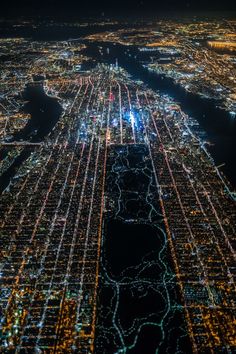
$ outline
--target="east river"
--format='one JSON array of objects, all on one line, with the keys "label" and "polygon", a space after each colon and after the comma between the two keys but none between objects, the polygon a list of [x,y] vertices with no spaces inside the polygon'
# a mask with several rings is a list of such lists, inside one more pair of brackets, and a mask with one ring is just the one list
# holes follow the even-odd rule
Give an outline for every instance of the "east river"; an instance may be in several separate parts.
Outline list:
[{"label": "east river", "polygon": [[[147,87],[164,94],[167,94],[179,103],[183,111],[197,120],[201,129],[196,132],[201,139],[210,143],[206,145],[217,166],[221,165],[220,170],[224,173],[234,189],[236,186],[236,165],[235,161],[236,141],[236,118],[232,118],[229,113],[217,107],[217,102],[185,91],[181,86],[177,84],[171,79],[150,71],[142,65],[143,61],[147,60],[149,55],[145,52],[140,52],[137,47],[133,47],[116,44],[108,43],[93,42],[79,39],[78,43],[84,42],[88,47],[82,52],[93,59],[92,64],[84,64],[84,69],[88,69],[100,62],[115,64],[117,59],[120,66],[124,68],[134,79],[142,81]],[[21,132],[17,138],[28,139],[33,127],[37,126],[37,135],[31,140],[38,141],[43,140],[44,136],[48,134],[53,127],[58,118],[57,106],[55,104],[55,114],[50,114],[46,120],[34,113],[37,111],[37,103],[35,110],[31,104],[33,111],[29,125]],[[49,110],[53,109],[51,100],[44,100],[44,107],[46,112],[48,104]],[[39,36],[41,41],[45,39],[41,33]]]},{"label": "east river", "polygon": [[136,47],[129,47],[117,44],[93,43],[85,41],[88,46],[84,53],[96,60],[96,62],[103,62],[115,65],[117,58],[119,65],[125,69],[134,79],[143,81],[147,87],[164,94],[167,94],[176,100],[180,105],[183,111],[197,120],[201,130],[197,132],[204,141],[208,141],[212,145],[207,145],[207,148],[214,160],[216,165],[220,165],[224,164],[220,169],[226,176],[235,189],[236,183],[236,165],[235,161],[236,141],[236,119],[231,117],[229,113],[217,107],[216,100],[206,99],[192,93],[186,92],[181,86],[177,84],[171,79],[150,71],[141,64],[141,54]]},{"label": "east river", "polygon": [[[159,354],[169,352],[169,343],[172,343],[175,352],[191,352],[191,345],[188,338],[183,309],[171,258],[156,186],[154,173],[148,150],[145,145],[113,146],[109,148],[105,189],[105,197],[110,203],[103,216],[103,232],[101,246],[101,266],[98,297],[98,312],[96,346],[96,353],[124,352],[128,353],[143,352],[155,353],[157,346]],[[213,144],[207,146],[217,165],[225,163],[222,169],[232,185],[236,185],[234,153],[236,146],[236,122],[228,113],[217,107],[216,102],[202,98],[194,94],[188,93],[172,80],[149,71],[143,64],[144,59],[138,49],[115,44],[93,43],[86,41],[87,47],[83,53],[95,60],[82,68],[86,70],[100,62],[115,64],[117,59],[120,66],[127,70],[134,79],[140,80],[149,88],[172,97],[179,103],[183,111],[192,116],[198,121],[200,129],[193,128],[202,140],[206,140]],[[33,142],[43,141],[53,128],[60,117],[62,109],[57,99],[47,96],[42,89],[32,89],[24,92],[26,103],[23,110],[31,115],[30,123],[12,140],[27,140]],[[25,149],[0,179],[3,190],[17,172],[17,168],[30,156],[30,152]]]}]

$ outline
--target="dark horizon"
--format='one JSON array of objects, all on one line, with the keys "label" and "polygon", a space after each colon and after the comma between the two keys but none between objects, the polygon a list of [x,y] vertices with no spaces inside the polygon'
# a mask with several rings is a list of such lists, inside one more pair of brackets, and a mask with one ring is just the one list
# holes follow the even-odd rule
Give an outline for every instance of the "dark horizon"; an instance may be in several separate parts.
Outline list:
[{"label": "dark horizon", "polygon": [[197,1],[191,0],[181,0],[177,2],[173,0],[166,0],[162,2],[158,2],[153,0],[141,1],[129,0],[111,1],[105,0],[97,1],[93,0],[88,2],[84,1],[84,2],[73,0],[63,1],[65,0],[43,0],[36,3],[31,0],[23,0],[19,1],[15,0],[11,0],[2,4],[1,12],[2,17],[31,16],[44,16],[61,17],[65,16],[70,17],[97,16],[105,17],[118,16],[142,16],[157,15],[163,12],[169,13],[170,14],[178,12],[179,14],[188,12],[193,13],[211,13],[219,11],[222,12],[232,12],[236,11],[235,3],[233,0],[219,1],[215,1],[211,0],[206,2],[202,0]]},{"label": "dark horizon", "polygon": [[43,0],[32,7],[33,0],[9,0],[0,16],[0,69],[1,73],[0,116],[0,273],[2,287],[0,293],[0,353],[137,354],[187,354],[207,352],[214,353],[236,353],[235,325],[236,189],[236,17],[229,4],[193,2],[167,0],[160,4],[150,1],[136,3],[132,0],[89,2]]}]

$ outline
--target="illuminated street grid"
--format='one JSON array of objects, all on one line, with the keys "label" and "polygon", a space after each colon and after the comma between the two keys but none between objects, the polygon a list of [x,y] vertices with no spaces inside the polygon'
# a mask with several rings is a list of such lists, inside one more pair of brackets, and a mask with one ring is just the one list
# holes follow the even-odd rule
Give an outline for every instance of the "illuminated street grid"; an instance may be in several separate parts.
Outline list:
[{"label": "illuminated street grid", "polygon": [[[3,331],[3,347],[8,348],[17,348],[17,352],[26,352],[28,348],[52,348],[48,351],[63,352],[74,347],[82,353],[92,351],[92,344],[91,340],[94,336],[94,314],[98,274],[99,246],[99,238],[101,218],[102,192],[104,176],[106,141],[103,130],[106,126],[108,108],[98,98],[100,92],[104,87],[104,82],[98,78],[96,85],[88,78],[78,80],[74,84],[74,100],[48,141],[37,153],[38,166],[23,178],[19,179],[9,193],[4,194],[1,203],[2,220],[1,227],[2,260],[1,269],[1,308],[4,314]],[[90,119],[87,123],[88,111],[100,117],[96,122]],[[86,123],[86,131],[82,129]],[[104,91],[104,95],[110,95]]]},{"label": "illuminated street grid", "polygon": [[235,253],[234,204],[227,186],[220,177],[211,160],[200,141],[193,135],[189,127],[193,123],[168,96],[160,96],[129,80],[125,71],[100,66],[89,74],[75,74],[66,81],[62,78],[56,80],[55,91],[59,97],[65,96],[65,89],[69,97],[63,116],[46,140],[34,153],[32,159],[25,164],[30,169],[20,168],[19,173],[25,172],[1,197],[1,286],[0,307],[3,318],[1,324],[1,350],[5,352],[30,353],[34,349],[44,353],[93,353],[94,342],[102,215],[104,203],[104,185],[106,169],[107,148],[109,144],[126,144],[145,143],[148,148],[153,167],[169,242],[175,266],[177,280],[181,290],[188,328],[195,352],[208,351],[214,353],[218,350],[230,352],[236,349],[235,332]]},{"label": "illuminated street grid", "polygon": [[130,47],[138,47],[137,55],[142,54],[150,54],[150,59],[143,60],[145,66],[156,73],[164,75],[173,79],[187,91],[195,93],[203,97],[216,99],[219,106],[228,111],[234,116],[236,115],[236,60],[235,56],[236,46],[236,24],[235,20],[216,20],[202,21],[198,19],[194,21],[184,20],[179,21],[175,20],[151,20],[139,28],[135,28],[122,29],[114,31],[110,30],[106,32],[89,35],[87,38],[92,41],[96,41],[112,43],[117,43],[127,47],[128,52]]},{"label": "illuminated street grid", "polygon": [[37,77],[44,78],[44,88],[46,93],[53,95],[58,91],[62,91],[63,98],[71,92],[68,83],[71,75],[73,75],[88,58],[80,54],[85,45],[78,45],[74,46],[63,41],[59,42],[32,42],[26,39],[20,38],[0,38],[0,54],[1,58],[0,65],[1,76],[0,81],[0,148],[8,149],[8,153],[5,159],[1,159],[0,164],[0,174],[4,173],[13,163],[27,145],[23,142],[18,141],[9,143],[12,136],[23,129],[31,116],[21,111],[21,107],[24,101],[20,94],[23,90],[26,83],[31,82]]},{"label": "illuminated street grid", "polygon": [[235,349],[235,265],[235,211],[234,204],[227,194],[226,190],[207,154],[201,147],[201,143],[193,136],[188,126],[188,118],[180,111],[167,103],[163,105],[157,102],[156,98],[145,93],[136,94],[141,106],[146,105],[149,119],[148,135],[156,132],[157,142],[150,145],[157,181],[160,187],[161,196],[160,200],[173,257],[175,264],[178,281],[182,291],[187,320],[194,350],[199,353],[208,350],[213,353],[219,350],[230,352]]}]

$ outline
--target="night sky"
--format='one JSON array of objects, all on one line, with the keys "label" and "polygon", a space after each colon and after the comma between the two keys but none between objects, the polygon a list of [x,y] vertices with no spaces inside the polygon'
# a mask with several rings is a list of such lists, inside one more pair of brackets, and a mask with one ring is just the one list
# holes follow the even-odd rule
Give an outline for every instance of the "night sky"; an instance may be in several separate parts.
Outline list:
[{"label": "night sky", "polygon": [[113,16],[118,15],[145,14],[152,14],[159,13],[163,11],[173,12],[200,11],[236,11],[236,0],[161,0],[96,0],[16,0],[6,0],[1,5],[1,14],[10,16],[21,15],[53,15],[58,16],[68,15],[75,16],[80,15],[84,16],[95,15]]}]

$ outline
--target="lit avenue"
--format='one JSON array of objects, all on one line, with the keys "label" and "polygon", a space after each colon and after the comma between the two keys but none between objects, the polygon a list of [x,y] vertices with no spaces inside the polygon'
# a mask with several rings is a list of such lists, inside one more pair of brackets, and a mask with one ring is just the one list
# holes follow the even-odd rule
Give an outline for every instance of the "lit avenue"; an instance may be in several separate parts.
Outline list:
[{"label": "lit avenue", "polygon": [[[168,94],[150,88],[140,79],[131,76],[114,54],[110,61],[102,59],[112,55],[112,48],[120,48],[131,61],[146,53],[149,59],[142,57],[141,64],[142,70],[172,79],[187,91],[203,99],[211,98],[222,111],[229,113],[229,119],[235,119],[236,106],[235,35],[233,31],[234,22],[209,22],[189,23],[169,21],[147,23],[140,28],[113,29],[118,23],[108,23],[112,30],[102,30],[106,23],[98,23],[99,31],[79,39],[46,41],[21,38],[2,38],[0,52],[0,180],[1,184],[0,209],[0,353],[139,353],[140,337],[146,328],[151,328],[158,339],[157,353],[236,353],[236,296],[235,289],[236,265],[235,195],[231,184],[215,163],[208,149],[208,143],[201,137],[198,121],[186,113],[178,102]],[[128,237],[132,234],[133,244],[128,249]],[[113,247],[113,257],[109,256],[108,247]],[[102,60],[95,60],[96,48]],[[222,48],[229,51],[224,54],[218,53]],[[135,315],[132,315],[132,306],[136,306]],[[143,236],[142,247],[137,245]],[[140,251],[140,259],[134,257]]]}]

